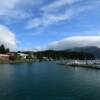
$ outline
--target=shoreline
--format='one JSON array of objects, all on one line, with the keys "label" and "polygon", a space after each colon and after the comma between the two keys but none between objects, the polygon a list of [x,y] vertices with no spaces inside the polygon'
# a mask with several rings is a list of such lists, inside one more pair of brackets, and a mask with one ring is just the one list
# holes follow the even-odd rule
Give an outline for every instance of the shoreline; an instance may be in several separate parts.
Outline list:
[{"label": "shoreline", "polygon": [[36,61],[32,60],[30,61],[1,61],[0,64],[14,64],[27,63],[31,63]]},{"label": "shoreline", "polygon": [[69,64],[61,63],[57,63],[58,65],[71,67],[77,68],[76,67],[78,68],[79,67],[83,68],[96,69],[100,70],[100,64]]}]

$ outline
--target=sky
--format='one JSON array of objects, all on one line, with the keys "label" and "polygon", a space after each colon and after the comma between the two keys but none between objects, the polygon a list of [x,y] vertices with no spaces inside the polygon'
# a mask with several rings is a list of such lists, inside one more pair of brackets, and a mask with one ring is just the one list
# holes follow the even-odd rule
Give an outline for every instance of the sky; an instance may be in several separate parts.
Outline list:
[{"label": "sky", "polygon": [[5,46],[10,48],[12,50],[34,50],[32,51],[43,50],[48,49],[61,50],[69,48],[87,46],[96,46],[100,47],[100,0],[0,0],[0,44],[4,44]]}]

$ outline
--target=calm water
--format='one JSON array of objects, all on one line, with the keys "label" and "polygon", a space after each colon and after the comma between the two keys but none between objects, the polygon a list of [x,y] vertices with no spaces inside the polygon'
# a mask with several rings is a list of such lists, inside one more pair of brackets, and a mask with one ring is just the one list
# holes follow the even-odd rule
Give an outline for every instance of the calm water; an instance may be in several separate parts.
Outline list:
[{"label": "calm water", "polygon": [[0,65],[0,100],[100,100],[100,71],[98,70],[89,69],[81,68],[76,68],[60,66],[56,65],[55,62],[39,62],[41,63],[25,64],[15,64],[9,65],[11,64]]}]

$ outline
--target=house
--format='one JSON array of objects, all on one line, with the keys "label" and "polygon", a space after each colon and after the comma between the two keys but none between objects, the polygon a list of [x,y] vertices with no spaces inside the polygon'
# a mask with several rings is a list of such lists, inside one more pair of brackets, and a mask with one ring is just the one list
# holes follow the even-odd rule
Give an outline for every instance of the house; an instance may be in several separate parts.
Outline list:
[{"label": "house", "polygon": [[10,55],[8,54],[0,54],[0,60],[5,61],[9,61],[9,59]]},{"label": "house", "polygon": [[23,59],[27,59],[26,58],[28,54],[20,53],[18,53]]}]

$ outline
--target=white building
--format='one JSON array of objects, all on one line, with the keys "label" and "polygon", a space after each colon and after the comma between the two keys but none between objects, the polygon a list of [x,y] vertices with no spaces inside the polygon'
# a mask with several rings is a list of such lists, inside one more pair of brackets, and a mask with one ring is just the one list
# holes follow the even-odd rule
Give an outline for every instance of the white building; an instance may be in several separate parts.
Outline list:
[{"label": "white building", "polygon": [[28,54],[20,53],[18,53],[23,59],[27,59],[26,58]]}]

